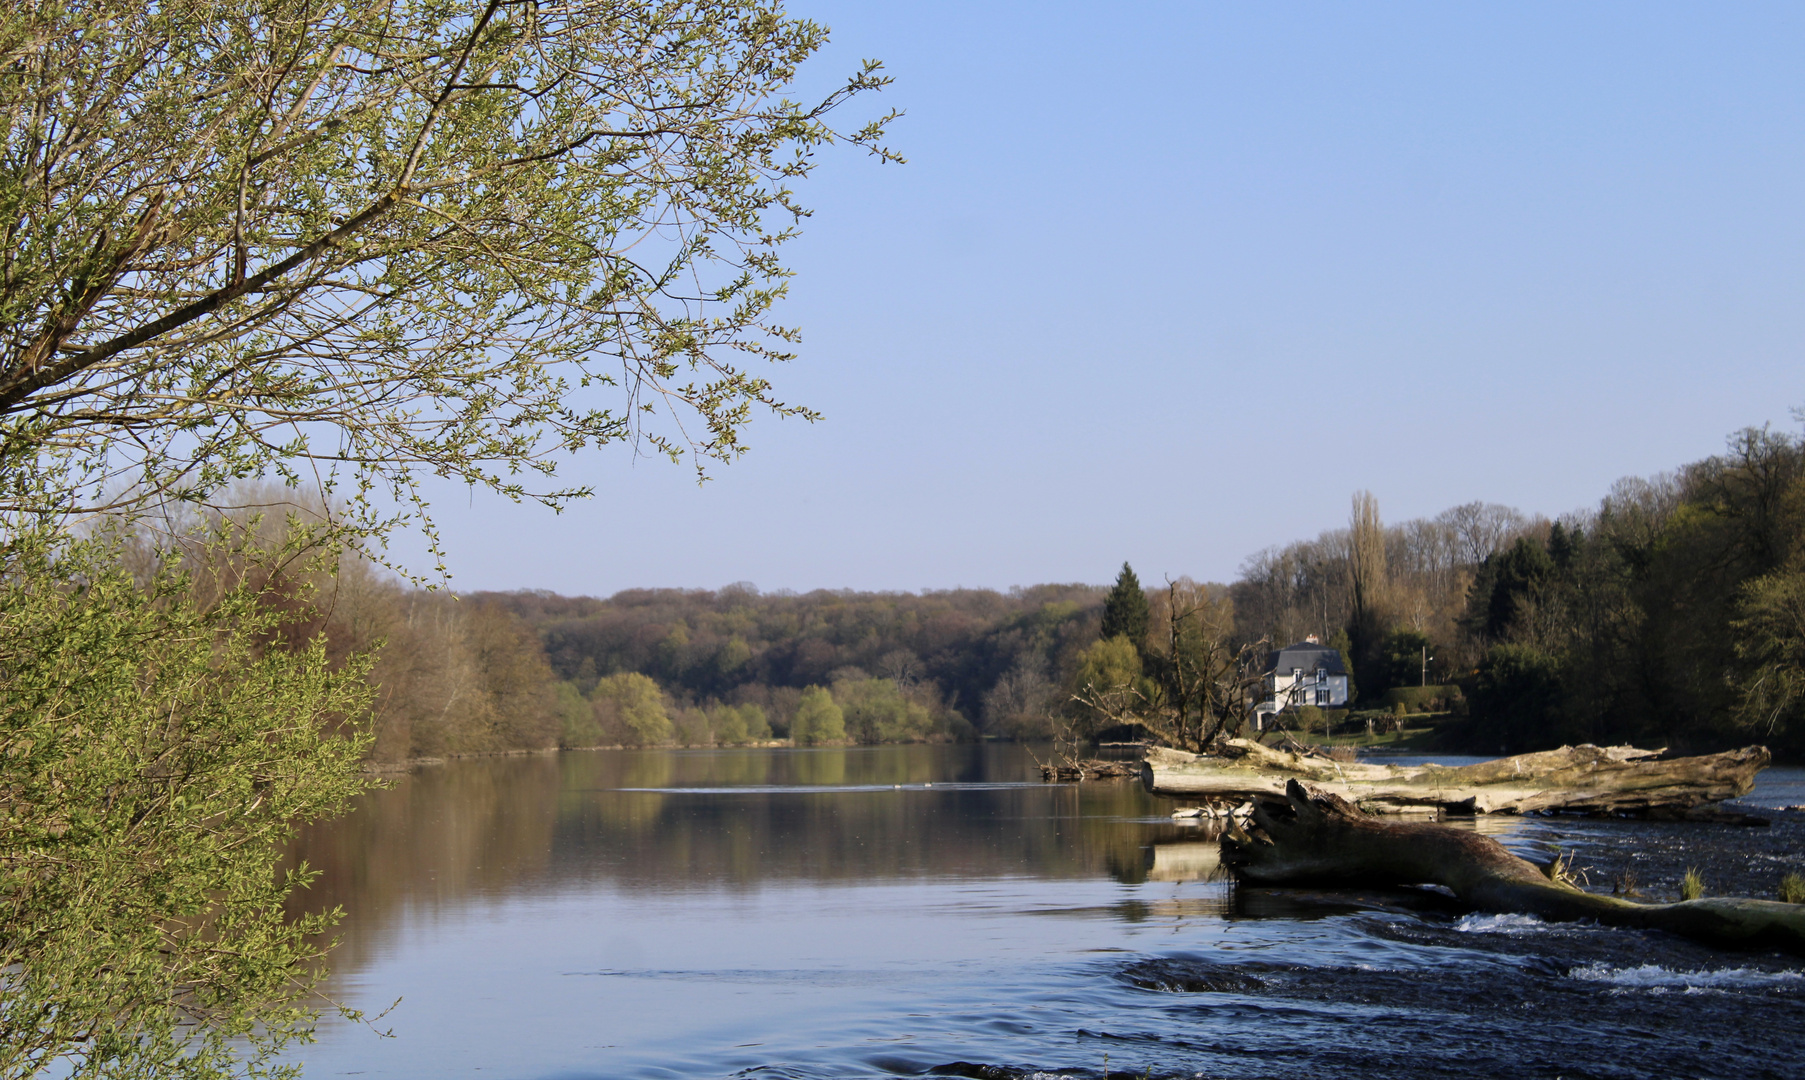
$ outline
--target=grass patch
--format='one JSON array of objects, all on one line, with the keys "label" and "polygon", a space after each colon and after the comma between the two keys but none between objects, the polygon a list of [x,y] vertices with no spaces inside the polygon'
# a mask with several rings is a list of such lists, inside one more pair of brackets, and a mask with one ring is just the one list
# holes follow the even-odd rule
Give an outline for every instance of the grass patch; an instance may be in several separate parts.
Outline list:
[{"label": "grass patch", "polygon": [[1799,904],[1805,903],[1805,878],[1796,873],[1789,873],[1783,877],[1779,885],[1778,892],[1779,900],[1786,903]]},{"label": "grass patch", "polygon": [[1686,871],[1681,883],[1680,893],[1682,901],[1696,900],[1702,897],[1705,891],[1705,883],[1701,873],[1694,867],[1689,867]]}]

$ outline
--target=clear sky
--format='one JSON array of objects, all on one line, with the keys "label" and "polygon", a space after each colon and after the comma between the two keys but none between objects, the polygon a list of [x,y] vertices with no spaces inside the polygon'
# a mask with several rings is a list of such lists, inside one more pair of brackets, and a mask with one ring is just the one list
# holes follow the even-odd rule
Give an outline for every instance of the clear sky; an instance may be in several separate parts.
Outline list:
[{"label": "clear sky", "polygon": [[800,359],[773,372],[780,396],[821,409],[823,422],[755,422],[750,454],[698,489],[688,468],[618,450],[585,457],[565,477],[597,487],[597,498],[559,515],[454,488],[432,488],[456,590],[538,588],[595,596],[642,586],[915,589],[1110,580],[1124,558],[1150,583],[1166,575],[1230,581],[1248,553],[1346,523],[1350,493],[1370,488],[1390,521],[1481,498],[1551,515],[1594,504],[1617,477],[1658,472],[1718,451],[1727,433],[1750,424],[1797,428],[1789,410],[1805,403],[1805,7],[1795,4],[1034,4],[795,0],[791,10],[835,28],[834,43],[807,74],[817,90],[877,56],[897,81],[879,102],[908,110],[890,140],[910,164],[884,167],[852,150],[834,153],[801,193],[817,212],[789,254],[798,273],[782,320],[804,328]]}]

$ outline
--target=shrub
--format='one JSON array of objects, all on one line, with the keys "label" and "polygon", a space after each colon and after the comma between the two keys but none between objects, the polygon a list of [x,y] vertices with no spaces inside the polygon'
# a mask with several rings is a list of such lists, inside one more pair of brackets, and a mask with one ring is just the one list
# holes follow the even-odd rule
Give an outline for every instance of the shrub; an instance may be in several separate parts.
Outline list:
[{"label": "shrub", "polygon": [[1429,686],[1406,686],[1394,687],[1384,692],[1383,703],[1395,711],[1397,705],[1404,705],[1406,712],[1430,712],[1447,710],[1462,697],[1460,687],[1453,685],[1433,685]]},{"label": "shrub", "polygon": [[0,551],[0,913],[0,1073],[9,1076],[211,1077],[272,1075],[271,1054],[311,1032],[317,964],[333,914],[286,918],[285,903],[316,871],[279,869],[276,860],[298,823],[335,816],[368,784],[359,767],[369,741],[368,658],[329,664],[323,637],[282,645],[296,621],[271,604],[285,598],[247,583],[214,591],[170,562],[152,567],[141,583],[121,566],[116,543],[25,536]]}]

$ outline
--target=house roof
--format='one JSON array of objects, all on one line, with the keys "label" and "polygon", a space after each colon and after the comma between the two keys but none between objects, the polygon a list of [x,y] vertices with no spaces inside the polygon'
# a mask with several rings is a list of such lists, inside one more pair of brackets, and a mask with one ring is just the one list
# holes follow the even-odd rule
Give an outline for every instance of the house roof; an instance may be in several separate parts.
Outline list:
[{"label": "house roof", "polygon": [[1310,671],[1321,669],[1330,675],[1347,675],[1338,650],[1310,642],[1300,642],[1269,653],[1267,672],[1288,671],[1295,668]]}]

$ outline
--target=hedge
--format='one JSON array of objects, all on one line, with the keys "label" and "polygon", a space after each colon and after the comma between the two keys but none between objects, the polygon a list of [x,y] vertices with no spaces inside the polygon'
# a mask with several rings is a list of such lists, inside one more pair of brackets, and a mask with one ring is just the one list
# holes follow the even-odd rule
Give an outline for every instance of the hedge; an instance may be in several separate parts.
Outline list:
[{"label": "hedge", "polygon": [[1383,704],[1388,707],[1394,707],[1401,702],[1409,712],[1427,712],[1444,710],[1463,697],[1458,685],[1398,686],[1387,690],[1383,696]]}]

